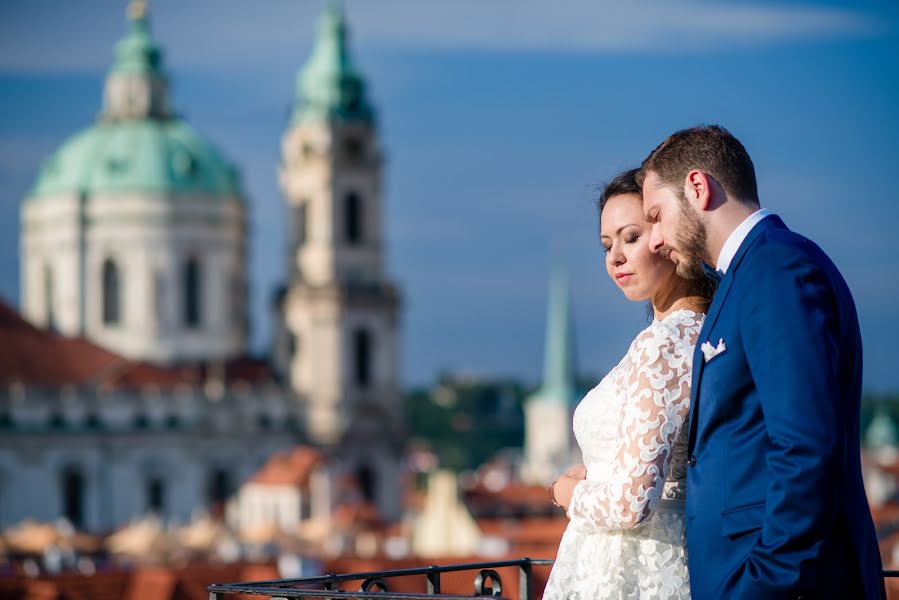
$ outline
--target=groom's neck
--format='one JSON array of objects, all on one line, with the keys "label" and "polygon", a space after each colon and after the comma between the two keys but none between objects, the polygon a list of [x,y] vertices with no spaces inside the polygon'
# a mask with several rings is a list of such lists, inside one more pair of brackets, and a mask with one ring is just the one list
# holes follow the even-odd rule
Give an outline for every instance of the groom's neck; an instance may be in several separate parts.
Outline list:
[{"label": "groom's neck", "polygon": [[706,263],[717,268],[719,256],[725,243],[736,228],[760,208],[758,205],[746,203],[729,198],[726,202],[719,205],[716,210],[709,213],[709,219],[707,225],[707,250]]}]

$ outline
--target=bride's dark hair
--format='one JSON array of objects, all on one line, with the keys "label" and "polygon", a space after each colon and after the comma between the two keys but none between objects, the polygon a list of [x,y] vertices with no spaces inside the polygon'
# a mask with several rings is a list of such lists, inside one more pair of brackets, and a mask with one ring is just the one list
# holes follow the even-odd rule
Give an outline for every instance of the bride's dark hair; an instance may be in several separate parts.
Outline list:
[{"label": "bride's dark hair", "polygon": [[[596,202],[600,219],[607,202],[613,197],[621,195],[633,195],[642,199],[642,189],[637,179],[640,169],[634,168],[619,173],[604,185],[601,193]],[[685,279],[676,274],[674,276],[680,278],[684,283],[687,295],[700,297],[706,304],[710,303],[718,285],[707,277],[691,280]]]}]

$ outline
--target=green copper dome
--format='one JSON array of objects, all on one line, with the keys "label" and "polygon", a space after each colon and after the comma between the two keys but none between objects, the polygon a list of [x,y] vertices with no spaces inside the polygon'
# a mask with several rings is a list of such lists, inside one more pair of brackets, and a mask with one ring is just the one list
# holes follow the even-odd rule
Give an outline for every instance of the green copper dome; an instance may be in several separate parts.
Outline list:
[{"label": "green copper dome", "polygon": [[311,57],[301,70],[297,79],[297,96],[291,117],[291,124],[306,121],[354,121],[368,123],[374,122],[374,111],[366,97],[364,79],[356,67],[349,52],[346,23],[337,4],[332,0],[319,21],[317,39]]},{"label": "green copper dome", "polygon": [[80,194],[144,192],[243,198],[238,172],[213,146],[167,108],[167,78],[162,62],[162,52],[150,34],[144,1],[134,0],[129,8],[130,29],[116,47],[115,58],[107,76],[104,109],[96,123],[70,138],[44,162],[37,179],[29,194],[31,199],[66,193]]},{"label": "green copper dome", "polygon": [[70,192],[90,195],[97,192],[150,192],[242,197],[238,171],[186,123],[177,118],[163,121],[143,120],[98,123],[73,136],[45,161],[29,196],[33,198]]}]

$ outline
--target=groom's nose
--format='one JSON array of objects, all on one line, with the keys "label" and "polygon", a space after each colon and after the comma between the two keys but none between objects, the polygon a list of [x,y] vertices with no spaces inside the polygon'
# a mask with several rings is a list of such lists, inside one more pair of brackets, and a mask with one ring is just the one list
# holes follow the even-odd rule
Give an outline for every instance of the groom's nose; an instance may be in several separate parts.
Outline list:
[{"label": "groom's nose", "polygon": [[649,248],[651,252],[658,253],[664,245],[664,239],[662,236],[660,228],[660,223],[657,222],[652,225],[649,242]]}]

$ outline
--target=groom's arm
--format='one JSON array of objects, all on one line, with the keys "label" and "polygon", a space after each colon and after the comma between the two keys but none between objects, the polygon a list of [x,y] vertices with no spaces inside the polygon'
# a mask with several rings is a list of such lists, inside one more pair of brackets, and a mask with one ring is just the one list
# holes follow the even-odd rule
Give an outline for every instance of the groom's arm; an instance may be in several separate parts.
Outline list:
[{"label": "groom's arm", "polygon": [[766,496],[766,512],[761,535],[738,576],[735,597],[748,599],[794,597],[796,593],[814,588],[814,565],[833,518],[844,442],[837,371],[839,326],[835,293],[822,268],[798,245],[768,241],[758,251],[739,278],[752,283],[741,305],[741,330],[749,367],[758,392],[770,446],[766,459],[769,480]]}]

